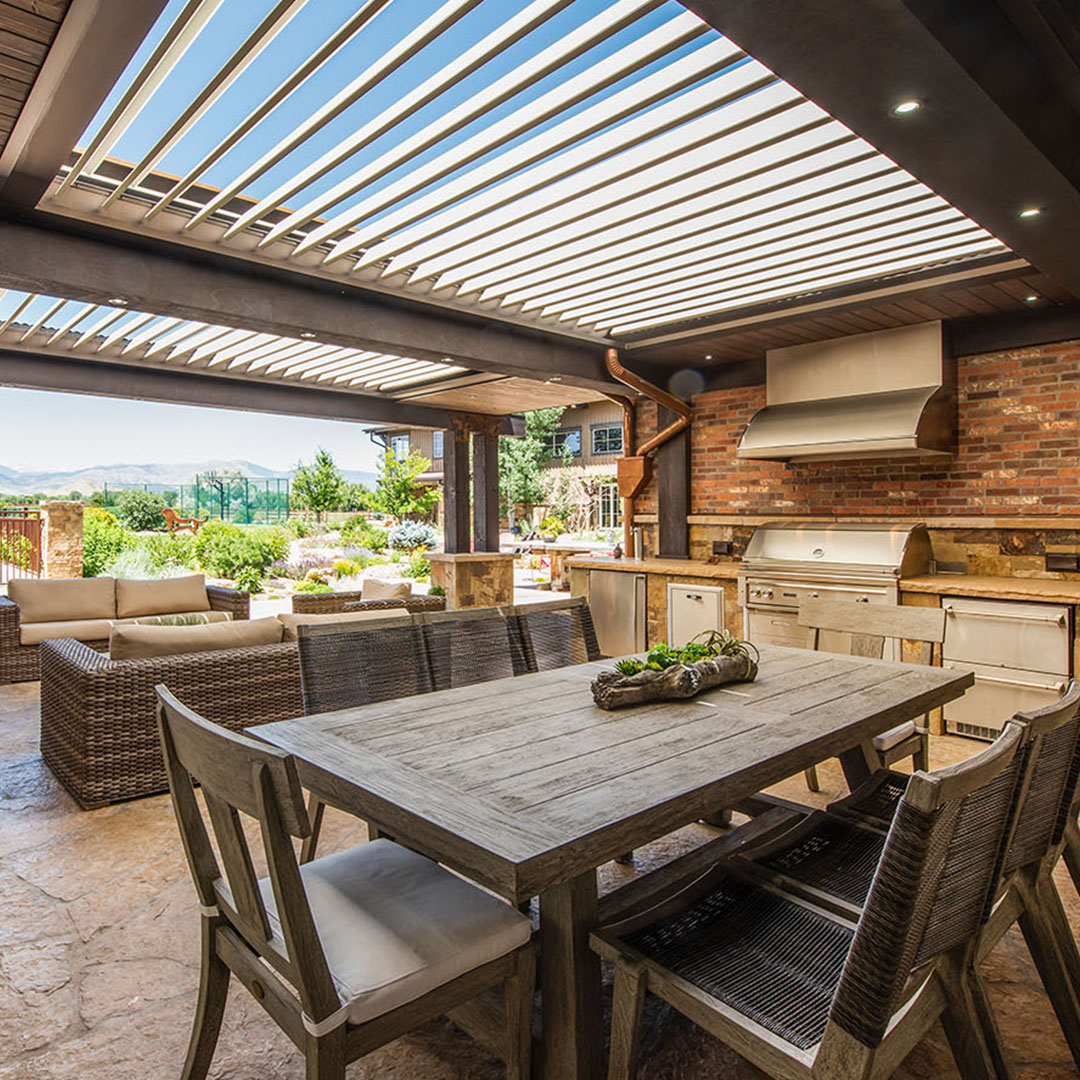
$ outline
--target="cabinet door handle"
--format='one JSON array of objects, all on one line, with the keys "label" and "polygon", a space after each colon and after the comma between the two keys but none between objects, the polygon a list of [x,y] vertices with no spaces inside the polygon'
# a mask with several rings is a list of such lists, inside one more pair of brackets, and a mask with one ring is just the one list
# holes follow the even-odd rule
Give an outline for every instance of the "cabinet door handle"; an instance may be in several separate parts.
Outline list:
[{"label": "cabinet door handle", "polygon": [[1066,619],[1065,614],[1051,615],[1035,615],[1015,613],[1006,613],[983,611],[958,611],[951,605],[945,605],[944,609],[948,617],[958,618],[962,617],[967,618],[972,617],[976,618],[1045,623],[1050,623],[1061,626],[1065,625]]},{"label": "cabinet door handle", "polygon": [[1051,685],[1041,684],[1028,681],[1015,680],[976,674],[975,676],[976,682],[981,682],[1022,688],[1026,688],[1062,693],[1065,689],[1067,683],[1061,682]]},{"label": "cabinet door handle", "polygon": [[699,594],[684,594],[686,600],[695,601],[702,601],[703,597]]}]

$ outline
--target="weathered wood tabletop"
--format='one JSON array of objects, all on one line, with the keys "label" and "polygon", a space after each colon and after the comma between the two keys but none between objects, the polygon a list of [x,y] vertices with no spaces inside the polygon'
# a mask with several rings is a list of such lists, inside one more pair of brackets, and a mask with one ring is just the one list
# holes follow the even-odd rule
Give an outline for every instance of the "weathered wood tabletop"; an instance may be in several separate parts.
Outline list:
[{"label": "weathered wood tabletop", "polygon": [[599,964],[586,942],[597,913],[596,866],[830,757],[855,752],[874,736],[960,696],[974,682],[970,673],[765,646],[757,681],[709,691],[694,699],[606,712],[593,705],[588,684],[610,660],[259,726],[249,732],[297,756],[302,781],[334,805],[349,810],[515,902],[540,895],[544,1076],[566,1080],[600,1077],[602,1025]]}]

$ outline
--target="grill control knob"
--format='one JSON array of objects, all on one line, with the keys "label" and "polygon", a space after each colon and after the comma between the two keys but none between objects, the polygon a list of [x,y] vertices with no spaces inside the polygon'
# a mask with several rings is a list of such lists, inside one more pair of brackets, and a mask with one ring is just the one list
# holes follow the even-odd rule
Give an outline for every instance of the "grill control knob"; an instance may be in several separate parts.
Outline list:
[{"label": "grill control knob", "polygon": [[761,598],[761,588],[755,588],[751,590],[751,596],[755,598]]},{"label": "grill control knob", "polygon": [[856,602],[863,603],[869,603],[869,597],[864,595],[857,598]]},{"label": "grill control knob", "polygon": [[763,591],[763,597],[766,599],[773,599],[773,589],[767,589]]},{"label": "grill control knob", "polygon": [[810,597],[811,598],[819,598],[819,593],[815,591],[813,591],[809,593]]}]

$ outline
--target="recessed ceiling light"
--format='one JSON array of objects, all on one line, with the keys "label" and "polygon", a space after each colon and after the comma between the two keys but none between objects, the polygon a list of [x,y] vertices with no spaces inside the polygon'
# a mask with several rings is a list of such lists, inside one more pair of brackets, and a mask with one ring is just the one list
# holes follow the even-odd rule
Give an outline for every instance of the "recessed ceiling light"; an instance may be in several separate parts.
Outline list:
[{"label": "recessed ceiling light", "polygon": [[1034,218],[1042,214],[1042,210],[1038,207],[1029,207],[1022,210],[1018,213],[1018,217],[1022,219],[1027,219]]},{"label": "recessed ceiling light", "polygon": [[903,101],[894,106],[892,110],[894,114],[899,116],[906,115],[919,111],[922,107],[922,102],[913,99]]},{"label": "recessed ceiling light", "polygon": [[711,361],[715,358],[713,354],[706,354],[703,358],[707,361]]},{"label": "recessed ceiling light", "polygon": [[109,298],[107,302],[111,305],[116,306],[125,306],[128,302],[125,298],[117,297]]},{"label": "recessed ceiling light", "polygon": [[1041,298],[1036,294],[1031,294],[1023,298],[1026,303],[1033,303],[1039,300]]},{"label": "recessed ceiling light", "polygon": [[300,333],[300,337],[307,339],[312,339],[316,337],[316,333],[309,331],[305,331]]}]

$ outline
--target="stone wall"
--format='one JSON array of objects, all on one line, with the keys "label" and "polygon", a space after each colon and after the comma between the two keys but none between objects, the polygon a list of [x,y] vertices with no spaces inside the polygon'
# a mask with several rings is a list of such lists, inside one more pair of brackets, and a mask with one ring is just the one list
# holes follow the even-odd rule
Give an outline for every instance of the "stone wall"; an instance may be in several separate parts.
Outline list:
[{"label": "stone wall", "polygon": [[[798,463],[740,461],[734,454],[738,440],[753,414],[766,403],[764,385],[708,392],[693,398],[694,420],[691,436],[692,515],[735,514],[801,516],[854,515],[931,518],[955,514],[990,517],[1080,515],[1080,463],[1078,439],[1080,412],[1080,341],[961,358],[958,362],[959,435],[957,455],[939,460],[902,458]],[[656,430],[656,406],[651,402],[638,405],[639,438],[643,440]],[[637,513],[656,512],[655,476],[637,502]]]},{"label": "stone wall", "polygon": [[43,576],[50,578],[81,578],[83,574],[83,503],[78,501],[55,501],[43,503],[42,508],[43,534],[42,538]]}]

